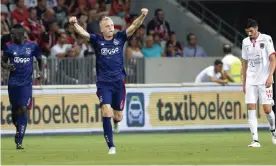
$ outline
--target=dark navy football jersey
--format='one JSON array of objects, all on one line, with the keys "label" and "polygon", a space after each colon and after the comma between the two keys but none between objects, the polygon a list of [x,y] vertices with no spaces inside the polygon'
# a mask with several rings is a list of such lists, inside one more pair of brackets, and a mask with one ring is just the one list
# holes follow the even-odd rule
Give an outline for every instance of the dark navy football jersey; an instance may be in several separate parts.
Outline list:
[{"label": "dark navy football jersey", "polygon": [[4,51],[4,56],[7,56],[9,59],[11,64],[14,64],[15,70],[16,71],[11,72],[9,77],[8,86],[15,86],[15,87],[28,85],[32,84],[33,64],[34,57],[37,57],[36,58],[41,56],[41,52],[38,45],[35,43],[31,41],[26,40],[23,44],[15,44],[11,42],[9,42],[5,45],[7,46],[5,50]]},{"label": "dark navy football jersey", "polygon": [[124,67],[124,56],[123,58],[124,45],[127,40],[127,36],[126,31],[120,31],[122,32],[117,32],[114,36],[113,40],[105,40],[102,35],[90,34],[90,41],[92,44],[95,50],[96,56],[96,65],[97,81],[104,82],[111,82],[115,81],[122,80],[125,78],[126,74]]}]

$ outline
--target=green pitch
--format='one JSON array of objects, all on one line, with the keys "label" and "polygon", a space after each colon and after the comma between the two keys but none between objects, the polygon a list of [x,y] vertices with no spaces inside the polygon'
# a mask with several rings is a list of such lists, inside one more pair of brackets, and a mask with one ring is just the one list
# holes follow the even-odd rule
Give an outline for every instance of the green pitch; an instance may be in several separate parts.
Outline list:
[{"label": "green pitch", "polygon": [[229,164],[276,164],[275,156],[276,150],[276,145],[272,144],[269,132],[260,132],[259,135],[262,147],[260,148],[248,148],[247,146],[251,140],[249,132],[246,131],[242,132],[216,132],[206,133],[154,134],[114,134],[117,153],[116,155],[107,155],[108,150],[105,143],[102,135],[78,136],[26,136],[24,143],[25,151],[19,151],[15,150],[15,146],[12,137],[2,138],[1,154],[2,164],[37,164],[41,165],[48,164],[64,164],[62,165],[73,164],[77,165],[84,164],[106,164],[104,165],[115,164],[119,165],[122,164]]}]

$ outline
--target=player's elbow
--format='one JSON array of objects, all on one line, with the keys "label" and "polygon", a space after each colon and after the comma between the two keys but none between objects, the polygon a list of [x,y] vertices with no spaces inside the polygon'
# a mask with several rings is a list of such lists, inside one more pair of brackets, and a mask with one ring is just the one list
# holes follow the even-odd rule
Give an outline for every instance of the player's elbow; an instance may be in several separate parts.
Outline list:
[{"label": "player's elbow", "polygon": [[272,54],[272,56],[271,54],[269,58],[270,62],[275,62],[276,57],[275,59],[275,53]]}]

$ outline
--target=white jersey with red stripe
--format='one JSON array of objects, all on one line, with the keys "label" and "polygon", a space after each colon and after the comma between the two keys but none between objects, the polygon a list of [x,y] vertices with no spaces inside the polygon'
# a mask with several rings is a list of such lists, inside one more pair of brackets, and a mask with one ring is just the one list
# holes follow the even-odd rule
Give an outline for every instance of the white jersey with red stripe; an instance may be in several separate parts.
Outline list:
[{"label": "white jersey with red stripe", "polygon": [[256,40],[251,39],[248,37],[243,40],[242,45],[242,57],[243,59],[248,61],[248,67],[246,73],[246,85],[265,85],[265,84],[270,72],[270,59],[269,57],[275,54],[275,50],[273,44],[272,38],[268,35],[259,33],[259,34]]}]

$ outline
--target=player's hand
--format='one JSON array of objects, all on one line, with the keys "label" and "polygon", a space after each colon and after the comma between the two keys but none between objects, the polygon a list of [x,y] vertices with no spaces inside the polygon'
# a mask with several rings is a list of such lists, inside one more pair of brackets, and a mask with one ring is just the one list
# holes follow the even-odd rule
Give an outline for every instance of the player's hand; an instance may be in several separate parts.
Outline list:
[{"label": "player's hand", "polygon": [[243,87],[243,91],[246,95],[246,88],[244,84]]},{"label": "player's hand", "polygon": [[41,80],[43,77],[43,72],[39,71],[41,72],[38,72],[38,74],[36,78],[37,80]]},{"label": "player's hand", "polygon": [[76,17],[74,16],[73,16],[69,18],[69,23],[74,24],[78,22]]},{"label": "player's hand", "polygon": [[142,7],[141,12],[144,16],[147,16],[148,13],[148,9],[147,8],[143,8]]},{"label": "player's hand", "polygon": [[266,88],[268,88],[272,85],[273,81],[273,80],[272,76],[269,76],[266,81]]},{"label": "player's hand", "polygon": [[15,71],[15,67],[14,64],[10,64],[9,63],[8,68],[10,71]]}]

